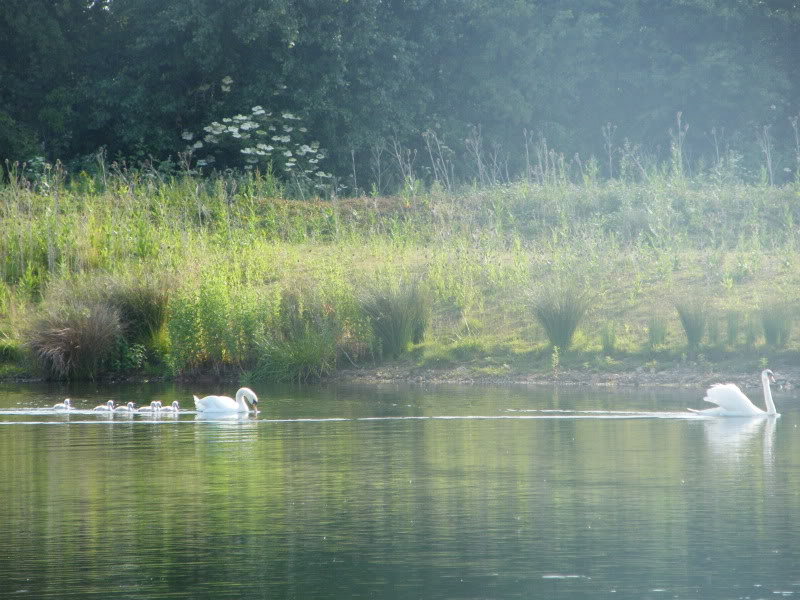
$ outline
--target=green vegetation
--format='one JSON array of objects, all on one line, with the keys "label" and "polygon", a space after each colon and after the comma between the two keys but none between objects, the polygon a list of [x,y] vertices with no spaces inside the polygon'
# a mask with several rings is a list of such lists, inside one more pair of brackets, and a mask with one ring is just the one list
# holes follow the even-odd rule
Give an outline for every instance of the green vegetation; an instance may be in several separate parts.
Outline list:
[{"label": "green vegetation", "polygon": [[[216,376],[299,381],[394,359],[407,370],[466,367],[473,376],[510,376],[575,368],[597,371],[632,368],[657,360],[660,368],[687,360],[685,332],[691,348],[687,359],[750,365],[757,357],[796,361],[800,340],[793,334],[800,277],[795,223],[800,222],[799,186],[754,186],[654,174],[646,181],[519,183],[445,192],[438,186],[397,197],[365,197],[302,201],[286,199],[281,183],[259,173],[204,180],[189,176],[160,180],[144,172],[109,173],[105,178],[61,177],[55,168],[36,181],[17,179],[0,188],[0,332],[2,373],[72,377],[112,375]],[[684,309],[683,323],[674,307],[703,306],[704,323]]]},{"label": "green vegetation", "polygon": [[[572,344],[574,334],[590,307],[590,301],[583,290],[573,285],[557,284],[552,288],[546,281],[533,302],[533,315],[542,327],[552,347],[567,351]],[[601,336],[604,340],[603,346],[604,350],[613,345],[608,327],[604,326]]]}]

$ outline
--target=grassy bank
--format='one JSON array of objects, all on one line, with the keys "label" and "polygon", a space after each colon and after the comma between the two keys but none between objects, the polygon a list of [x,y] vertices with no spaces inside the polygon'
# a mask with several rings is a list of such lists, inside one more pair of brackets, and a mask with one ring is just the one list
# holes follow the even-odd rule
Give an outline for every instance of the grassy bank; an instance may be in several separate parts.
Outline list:
[{"label": "grassy bank", "polygon": [[[704,179],[658,176],[642,182],[556,181],[467,189],[454,194],[410,184],[400,196],[301,201],[284,199],[280,185],[268,177],[166,180],[140,173],[66,179],[52,172],[34,183],[19,179],[0,189],[0,374],[7,376],[95,377],[106,375],[216,376],[255,380],[318,378],[342,369],[391,363],[410,370],[464,368],[476,376],[510,376],[572,368],[596,372],[647,367],[650,371],[687,363],[738,365],[744,369],[796,360],[800,354],[800,338],[795,327],[800,274],[797,227],[800,217],[800,186],[755,186]],[[563,337],[567,311],[578,309],[574,336]],[[541,306],[550,306],[552,325],[541,318]]]}]

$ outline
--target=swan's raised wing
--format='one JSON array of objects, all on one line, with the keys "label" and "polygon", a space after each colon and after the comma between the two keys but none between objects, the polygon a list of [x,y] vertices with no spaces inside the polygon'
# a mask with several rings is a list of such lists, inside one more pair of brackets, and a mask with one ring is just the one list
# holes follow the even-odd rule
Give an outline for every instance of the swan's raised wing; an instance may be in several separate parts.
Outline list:
[{"label": "swan's raised wing", "polygon": [[716,384],[707,390],[704,400],[710,403],[715,404],[722,408],[726,412],[732,414],[754,414],[763,412],[753,405],[744,393],[734,384]]}]

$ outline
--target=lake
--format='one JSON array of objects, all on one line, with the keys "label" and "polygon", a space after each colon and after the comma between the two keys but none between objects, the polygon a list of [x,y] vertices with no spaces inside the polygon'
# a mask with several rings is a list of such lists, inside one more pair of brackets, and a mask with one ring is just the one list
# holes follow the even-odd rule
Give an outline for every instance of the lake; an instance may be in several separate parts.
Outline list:
[{"label": "lake", "polygon": [[[774,391],[780,419],[711,419],[690,415],[684,407],[702,408],[702,390],[664,390],[531,387],[399,386],[255,387],[261,413],[233,419],[203,419],[191,411],[191,393],[234,393],[232,386],[196,385],[190,388],[162,384],[70,387],[0,384],[0,597],[196,599],[255,598],[682,598],[715,599],[800,597],[800,404],[797,392]],[[180,400],[184,413],[161,417],[104,415],[87,411],[111,398],[118,403]],[[69,396],[78,410],[63,415],[45,409]],[[747,391],[756,404],[763,404],[760,391]]]}]

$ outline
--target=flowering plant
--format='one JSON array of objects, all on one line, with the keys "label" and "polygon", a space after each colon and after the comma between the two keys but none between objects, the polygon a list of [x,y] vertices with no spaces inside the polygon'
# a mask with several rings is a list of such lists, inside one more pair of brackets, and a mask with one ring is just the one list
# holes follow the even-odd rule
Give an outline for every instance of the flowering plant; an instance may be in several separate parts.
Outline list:
[{"label": "flowering plant", "polygon": [[195,162],[198,167],[205,167],[216,164],[223,166],[242,166],[246,170],[251,170],[258,166],[271,167],[272,172],[287,179],[306,179],[320,187],[331,175],[322,170],[319,163],[326,158],[326,154],[317,141],[306,142],[308,131],[301,118],[288,111],[275,113],[266,110],[261,106],[253,106],[249,115],[240,114],[215,121],[204,127],[202,136],[184,130],[182,137],[189,145],[187,149],[197,156],[203,149],[207,154]]}]

